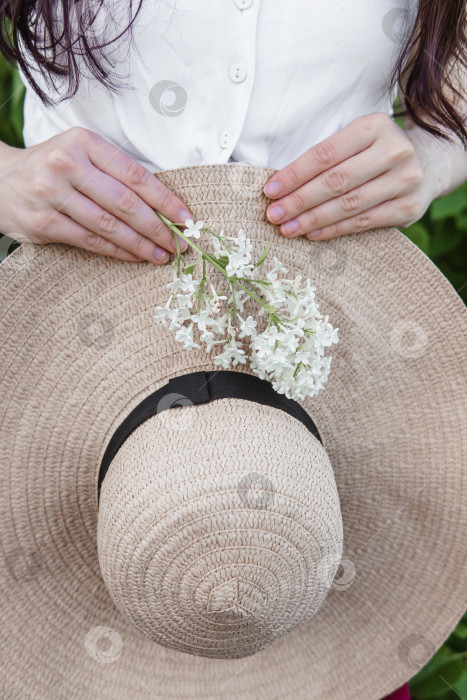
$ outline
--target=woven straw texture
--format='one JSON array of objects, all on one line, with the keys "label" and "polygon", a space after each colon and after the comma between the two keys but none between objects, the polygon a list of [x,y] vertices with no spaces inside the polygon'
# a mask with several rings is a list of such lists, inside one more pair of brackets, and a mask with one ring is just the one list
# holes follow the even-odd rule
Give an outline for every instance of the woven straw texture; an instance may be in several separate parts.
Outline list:
[{"label": "woven straw texture", "polygon": [[[153,318],[154,306],[165,302],[171,268],[113,260],[66,245],[22,245],[0,267],[0,284],[4,310],[0,320],[1,471],[0,522],[2,551],[0,614],[0,684],[6,700],[131,700],[204,698],[229,699],[378,700],[408,680],[445,640],[467,607],[465,542],[467,534],[465,395],[467,312],[451,285],[422,253],[395,228],[379,229],[325,242],[284,239],[264,215],[268,201],[261,189],[274,171],[258,166],[232,163],[181,168],[156,174],[188,204],[196,217],[234,234],[241,225],[252,239],[255,255],[271,240],[271,251],[295,274],[312,277],[321,309],[339,329],[328,384],[316,398],[301,402],[319,428],[327,457],[295,419],[269,407],[245,406],[242,400],[222,399],[210,405],[172,409],[148,421],[114,459],[103,486],[104,508],[97,510],[98,467],[113,431],[139,402],[178,373],[216,369],[205,350],[186,351]],[[254,472],[261,473],[275,494],[262,509],[242,500],[241,480]],[[318,583],[336,568],[319,546],[339,547],[339,505],[343,517],[343,558],[329,593],[320,599]],[[225,647],[228,626],[243,633],[233,644],[242,658],[205,658]],[[167,548],[150,549],[166,537]],[[228,425],[236,437],[230,450]],[[222,618],[213,636],[214,615]],[[239,530],[252,526],[250,539]],[[306,473],[306,450],[312,474]]]},{"label": "woven straw texture", "polygon": [[[148,637],[178,650],[216,658],[239,658],[259,651],[289,631],[312,618],[324,601],[342,556],[342,520],[334,475],[324,448],[301,422],[279,409],[238,399],[223,399],[199,406],[175,407],[148,420],[131,434],[114,459],[102,486],[98,521],[98,551],[103,578],[119,610]],[[188,411],[191,430],[196,425],[197,439],[187,443],[183,422]],[[259,475],[256,494],[253,474]]]}]

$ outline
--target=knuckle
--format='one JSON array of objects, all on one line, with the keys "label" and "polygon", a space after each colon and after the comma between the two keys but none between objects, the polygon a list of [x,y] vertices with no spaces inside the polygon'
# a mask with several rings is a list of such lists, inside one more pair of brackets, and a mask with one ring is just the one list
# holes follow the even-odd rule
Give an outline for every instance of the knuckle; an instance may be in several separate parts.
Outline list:
[{"label": "knuckle", "polygon": [[300,169],[300,167],[294,164],[288,166],[287,171],[288,184],[294,189],[300,186],[303,182],[304,178],[303,174]]},{"label": "knuckle", "polygon": [[50,169],[56,172],[62,173],[65,172],[70,172],[73,168],[74,164],[74,160],[70,153],[65,149],[61,147],[53,147],[48,153],[46,159],[47,164]]},{"label": "knuckle", "polygon": [[131,252],[139,257],[145,257],[145,247],[146,239],[142,236],[138,236],[136,240],[134,245],[134,249]]},{"label": "knuckle", "polygon": [[325,173],[324,178],[325,183],[328,188],[334,193],[338,195],[342,194],[346,191],[347,179],[342,170],[336,168]]},{"label": "knuckle", "polygon": [[386,113],[380,112],[377,112],[359,117],[360,125],[359,125],[362,130],[367,132],[371,134],[378,132],[385,128],[388,121],[391,121],[391,118]]},{"label": "knuckle", "polygon": [[125,190],[117,197],[116,204],[119,210],[120,211],[125,214],[129,213],[133,213],[136,209],[138,205],[138,198],[135,193],[128,189]]},{"label": "knuckle", "polygon": [[349,212],[356,211],[360,206],[361,202],[360,197],[357,193],[353,192],[345,193],[341,198],[342,207],[345,212]]},{"label": "knuckle", "polygon": [[158,208],[161,210],[167,209],[172,201],[173,193],[167,188],[163,188],[158,197]]},{"label": "knuckle", "polygon": [[314,157],[319,166],[329,166],[333,164],[336,155],[334,146],[330,143],[325,141],[318,144],[314,147]]},{"label": "knuckle", "polygon": [[403,175],[403,180],[406,185],[418,187],[422,183],[423,179],[423,171],[421,167],[411,169]]},{"label": "knuckle", "polygon": [[161,236],[164,232],[164,225],[160,220],[156,221],[155,222],[150,236],[150,239],[157,242]]},{"label": "knuckle", "polygon": [[299,190],[295,190],[291,196],[291,199],[293,203],[293,209],[296,210],[303,211],[307,208],[306,207],[305,201],[302,193]]},{"label": "knuckle", "polygon": [[111,234],[115,232],[117,227],[117,218],[108,211],[105,211],[101,213],[99,220],[99,229],[103,232],[107,234]]},{"label": "knuckle", "polygon": [[356,227],[358,231],[363,231],[368,230],[371,226],[371,217],[368,213],[364,212],[356,217],[355,220]]},{"label": "knuckle", "polygon": [[74,143],[76,142],[83,143],[89,140],[89,139],[94,134],[89,130],[80,126],[73,126],[65,132],[66,138],[70,141]]},{"label": "knuckle", "polygon": [[144,184],[146,181],[148,176],[148,172],[142,165],[134,161],[129,164],[128,169],[128,175],[130,184],[138,186]]},{"label": "knuckle", "polygon": [[414,155],[414,150],[412,144],[407,140],[394,146],[389,152],[389,158],[390,162],[395,163],[406,160]]},{"label": "knuckle", "polygon": [[337,237],[341,235],[345,232],[343,228],[339,223],[334,223],[336,224],[331,224],[327,226],[326,227],[326,232],[327,236],[325,237],[333,238]]},{"label": "knuckle", "polygon": [[387,124],[391,119],[386,113],[382,112],[375,112],[367,116],[367,121],[370,128],[380,128]]},{"label": "knuckle", "polygon": [[98,250],[102,249],[104,242],[101,236],[93,232],[86,235],[86,243],[90,249],[94,250]]},{"label": "knuckle", "polygon": [[311,228],[309,229],[314,229],[318,227],[318,218],[316,214],[313,210],[308,211],[307,220],[307,225]]},{"label": "knuckle", "polygon": [[411,219],[417,216],[418,210],[418,200],[414,197],[408,197],[401,200],[400,204],[400,208],[406,218]]},{"label": "knuckle", "polygon": [[35,197],[39,198],[43,200],[50,201],[54,196],[56,192],[56,184],[54,180],[48,177],[39,177],[34,181],[33,189]]}]

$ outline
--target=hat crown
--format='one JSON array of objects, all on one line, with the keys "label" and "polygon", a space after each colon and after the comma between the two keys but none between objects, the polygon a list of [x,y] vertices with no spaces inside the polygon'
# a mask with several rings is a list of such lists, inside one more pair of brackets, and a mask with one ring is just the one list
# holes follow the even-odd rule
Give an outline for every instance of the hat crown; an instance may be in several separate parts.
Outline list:
[{"label": "hat crown", "polygon": [[98,555],[103,578],[117,607],[144,635],[166,646],[189,653],[218,658],[236,658],[255,653],[314,616],[326,597],[342,556],[342,522],[339,500],[332,468],[324,447],[301,422],[280,409],[230,397],[195,406],[180,406],[157,414],[137,427],[117,452],[102,483],[98,519]]}]

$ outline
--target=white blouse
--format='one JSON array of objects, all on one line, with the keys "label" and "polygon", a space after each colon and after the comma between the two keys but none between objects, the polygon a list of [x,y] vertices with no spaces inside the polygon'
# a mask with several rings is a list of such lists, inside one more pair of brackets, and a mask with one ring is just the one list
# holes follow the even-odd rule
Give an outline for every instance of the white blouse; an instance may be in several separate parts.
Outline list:
[{"label": "white blouse", "polygon": [[[34,145],[76,125],[95,131],[153,172],[182,166],[233,161],[282,168],[317,143],[362,115],[380,111],[391,115],[397,88],[390,95],[388,87],[390,76],[415,19],[416,0],[152,0],[145,0],[134,24],[132,43],[128,34],[107,49],[126,86],[113,96],[94,80],[83,81],[75,97],[46,109],[21,75],[26,85],[24,139],[26,146]],[[93,31],[108,31],[112,21],[102,10]],[[37,74],[37,81],[53,99],[55,94]]]}]

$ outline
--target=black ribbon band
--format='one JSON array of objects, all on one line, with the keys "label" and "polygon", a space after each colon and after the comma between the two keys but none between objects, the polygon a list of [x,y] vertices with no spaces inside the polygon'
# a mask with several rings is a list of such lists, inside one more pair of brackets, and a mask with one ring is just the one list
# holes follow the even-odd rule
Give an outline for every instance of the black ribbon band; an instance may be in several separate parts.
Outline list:
[{"label": "black ribbon band", "polygon": [[309,415],[298,402],[276,392],[269,381],[261,379],[255,375],[228,370],[207,371],[199,371],[177,376],[173,378],[138,404],[116,430],[108,444],[101,463],[98,480],[98,496],[104,478],[110,463],[125,440],[141,423],[158,413],[171,407],[196,405],[222,398],[240,398],[281,409],[301,421],[320,442],[322,441],[317,428]]}]

